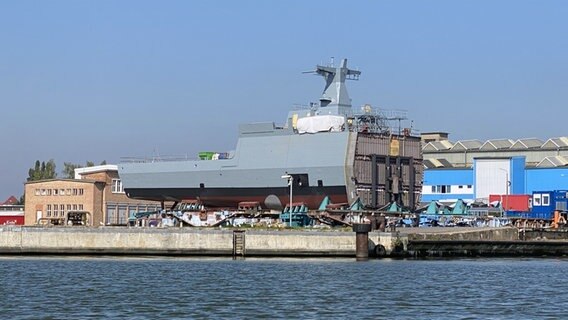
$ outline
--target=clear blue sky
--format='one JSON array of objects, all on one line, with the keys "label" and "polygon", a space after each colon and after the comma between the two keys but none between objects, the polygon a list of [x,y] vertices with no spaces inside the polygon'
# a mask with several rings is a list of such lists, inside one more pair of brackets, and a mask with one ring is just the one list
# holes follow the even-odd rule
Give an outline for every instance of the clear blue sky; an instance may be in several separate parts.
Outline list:
[{"label": "clear blue sky", "polygon": [[389,109],[406,109],[418,131],[449,131],[451,140],[537,137],[543,139],[568,135],[568,1],[260,1],[0,1],[0,98],[2,121],[0,128],[1,156],[0,199],[21,195],[28,170],[38,160],[55,159],[60,173],[64,161],[83,164],[87,161],[117,163],[125,156],[178,155],[195,156],[199,150],[227,151],[235,147],[238,123],[264,121],[283,123],[291,105],[317,101],[323,88],[322,78],[300,73],[330,59],[348,58],[350,66],[362,70],[360,81],[348,83],[354,107],[367,103]]}]

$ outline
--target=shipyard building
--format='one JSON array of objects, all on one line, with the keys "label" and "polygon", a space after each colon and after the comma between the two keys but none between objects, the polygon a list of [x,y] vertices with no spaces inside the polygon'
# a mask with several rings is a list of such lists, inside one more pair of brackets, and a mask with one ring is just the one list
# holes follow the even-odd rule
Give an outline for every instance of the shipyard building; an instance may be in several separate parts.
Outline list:
[{"label": "shipyard building", "polygon": [[25,225],[31,225],[42,224],[46,225],[63,224],[68,217],[69,213],[85,213],[86,224],[95,226],[104,225],[126,225],[130,216],[136,212],[153,211],[160,209],[160,203],[152,201],[137,200],[128,198],[123,191],[122,182],[118,175],[117,165],[102,165],[75,169],[75,179],[54,179],[26,182],[25,187]]},{"label": "shipyard building", "polygon": [[448,139],[448,133],[422,133],[424,165],[425,169],[422,193],[422,202],[438,201],[443,202],[454,202],[461,199],[467,202],[489,202],[489,196],[493,194],[498,195],[531,194],[535,191],[568,190],[568,137],[551,138],[545,141],[534,138],[520,139],[516,140],[508,139],[497,139],[484,141],[476,140],[463,140],[452,142]]}]

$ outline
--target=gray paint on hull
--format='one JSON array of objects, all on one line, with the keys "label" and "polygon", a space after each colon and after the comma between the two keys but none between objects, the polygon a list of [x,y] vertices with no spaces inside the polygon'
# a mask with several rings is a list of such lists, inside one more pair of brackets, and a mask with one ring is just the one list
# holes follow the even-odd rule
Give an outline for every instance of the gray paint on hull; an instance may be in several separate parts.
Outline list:
[{"label": "gray paint on hull", "polygon": [[203,184],[207,187],[281,187],[287,185],[287,181],[280,177],[285,174],[303,173],[308,174],[310,186],[316,186],[321,179],[324,185],[345,185],[346,181],[345,167],[353,165],[345,163],[350,133],[346,131],[340,132],[324,132],[313,134],[295,134],[288,130],[281,130],[291,134],[240,136],[233,159],[212,160],[170,161],[147,163],[121,163],[118,169],[124,188],[195,188]]}]

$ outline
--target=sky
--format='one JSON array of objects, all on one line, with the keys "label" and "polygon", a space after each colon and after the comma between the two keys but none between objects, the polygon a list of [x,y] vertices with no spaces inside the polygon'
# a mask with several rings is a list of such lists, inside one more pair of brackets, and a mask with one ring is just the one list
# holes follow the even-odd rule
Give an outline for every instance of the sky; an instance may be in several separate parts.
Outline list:
[{"label": "sky", "polygon": [[117,164],[125,157],[178,156],[196,157],[199,151],[228,151],[235,148],[239,123],[272,121],[282,125],[291,106],[318,101],[324,86],[323,78],[301,72],[347,57],[349,66],[362,72],[360,80],[347,83],[354,108],[367,104],[386,110],[406,110],[415,132],[447,131],[452,141],[467,139],[527,138],[534,137],[544,139],[568,135],[568,1],[488,1],[174,1],[24,1],[0,1],[0,108],[2,119],[0,130],[0,202],[11,195],[22,196],[28,171],[36,161],[55,160],[59,174],[65,161],[83,165],[87,161]]}]

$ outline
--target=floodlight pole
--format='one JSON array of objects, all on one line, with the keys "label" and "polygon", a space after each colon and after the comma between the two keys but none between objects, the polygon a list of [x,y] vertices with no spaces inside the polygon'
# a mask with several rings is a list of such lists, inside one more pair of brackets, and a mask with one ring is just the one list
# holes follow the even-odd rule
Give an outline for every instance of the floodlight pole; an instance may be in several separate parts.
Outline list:
[{"label": "floodlight pole", "polygon": [[286,174],[281,177],[283,179],[287,179],[289,187],[290,187],[289,210],[289,216],[290,214],[289,221],[289,226],[292,227],[292,204],[293,182],[293,176],[288,174]]},{"label": "floodlight pole", "polygon": [[506,170],[502,168],[499,168],[499,170],[504,171],[506,175],[506,194],[505,205],[502,200],[501,203],[502,208],[503,206],[503,205],[505,206],[503,210],[503,212],[502,216],[506,216],[507,206],[507,205],[509,201],[509,190],[511,182],[509,180],[509,172]]},{"label": "floodlight pole", "polygon": [[289,179],[290,193],[290,213],[289,224],[291,228],[292,226],[292,198],[293,182],[293,178],[291,175]]}]

